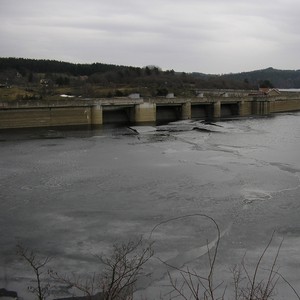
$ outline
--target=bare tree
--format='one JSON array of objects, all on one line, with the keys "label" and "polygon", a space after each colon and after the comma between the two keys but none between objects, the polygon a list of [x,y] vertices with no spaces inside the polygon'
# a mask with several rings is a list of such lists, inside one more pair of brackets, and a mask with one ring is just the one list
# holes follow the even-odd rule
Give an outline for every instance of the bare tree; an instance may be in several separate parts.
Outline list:
[{"label": "bare tree", "polygon": [[113,245],[113,250],[111,256],[97,255],[95,257],[99,260],[100,264],[104,266],[104,270],[85,279],[75,275],[69,276],[62,275],[56,272],[49,271],[51,278],[80,290],[86,296],[90,299],[97,293],[101,293],[101,299],[108,300],[116,300],[131,299],[135,288],[135,284],[138,278],[142,273],[145,263],[153,256],[152,243],[146,243],[141,237],[138,241],[118,244]]},{"label": "bare tree", "polygon": [[[168,270],[168,275],[171,286],[171,292],[168,294],[171,300],[177,298],[187,300],[201,300],[225,300],[226,287],[222,287],[223,282],[215,284],[214,280],[216,260],[221,236],[219,227],[215,220],[211,217],[203,214],[191,214],[169,219],[158,224],[151,231],[150,236],[161,225],[177,220],[196,216],[206,218],[212,222],[217,232],[217,238],[213,249],[207,241],[207,251],[209,266],[208,274],[200,275],[198,271],[192,270],[188,267],[184,268],[179,268],[169,264],[161,260],[160,261],[173,270],[178,271],[180,276],[179,280],[175,278]],[[269,269],[262,269],[261,265],[263,259],[273,240],[275,232],[274,232],[255,265],[252,276],[246,265],[244,256],[241,264],[236,266],[231,270],[233,274],[234,296],[234,300],[269,300],[274,299],[275,289],[279,280],[282,279],[293,291],[297,299],[300,300],[299,295],[294,287],[285,279],[283,275],[278,272],[277,262],[283,241],[283,239],[278,247],[275,256]],[[263,275],[260,271],[264,271]]]},{"label": "bare tree", "polygon": [[[215,241],[206,243],[209,268],[203,275],[188,267],[177,267],[159,259],[163,264],[179,273],[179,280],[168,270],[168,275],[171,287],[171,291],[168,295],[170,299],[199,300],[224,300],[226,289],[221,282],[216,284],[214,278],[216,261],[221,237],[221,233],[217,222],[211,217],[204,214],[190,214],[162,221],[152,229],[149,239],[145,241],[142,237],[137,240],[113,245],[111,256],[95,255],[99,263],[100,271],[88,276],[82,277],[75,274],[69,275],[62,275],[51,270],[47,272],[52,279],[78,290],[88,299],[115,300],[131,300],[136,287],[136,282],[142,274],[145,265],[153,255],[152,242],[149,242],[154,231],[161,225],[177,220],[193,217],[200,217],[205,218],[213,224],[217,234]],[[252,272],[246,265],[244,255],[241,264],[232,267],[234,293],[233,300],[269,300],[274,299],[275,289],[279,280],[283,280],[293,291],[297,299],[300,300],[300,297],[295,288],[279,272],[277,263],[283,240],[278,247],[275,256],[269,269],[262,268],[262,262],[274,238],[275,232],[259,257]],[[50,291],[49,281],[44,280],[45,267],[51,261],[50,257],[42,257],[18,244],[18,254],[28,263],[35,274],[36,286],[29,286],[28,289],[34,294],[38,300],[45,300]]]},{"label": "bare tree", "polygon": [[115,244],[113,247],[113,254],[109,257],[98,256],[98,258],[105,266],[105,268],[102,279],[102,289],[105,295],[106,295],[105,300],[120,299],[124,299],[123,295],[133,294],[135,287],[135,283],[142,272],[144,264],[153,256],[152,243],[145,243],[141,237],[138,241],[119,245]]},{"label": "bare tree", "polygon": [[[262,262],[273,240],[275,232],[274,231],[268,243],[259,257],[254,269],[252,276],[249,270],[245,263],[245,256],[244,256],[240,265],[238,267],[237,265],[232,269],[235,294],[235,300],[267,300],[272,299],[275,295],[275,289],[280,279],[282,279],[293,291],[298,300],[300,299],[299,295],[293,286],[285,279],[283,275],[278,272],[277,262],[283,241],[283,238],[278,247],[270,268],[266,269],[261,267]],[[262,270],[265,273],[260,274]]]},{"label": "bare tree", "polygon": [[84,277],[80,276],[75,273],[73,273],[70,275],[63,275],[59,273],[52,270],[48,271],[50,277],[56,282],[62,283],[63,284],[69,287],[72,287],[78,290],[83,293],[84,296],[88,299],[92,299],[94,295],[98,292],[99,292],[98,285],[99,277],[100,276],[95,273],[93,275]]},{"label": "bare tree", "polygon": [[40,256],[35,252],[26,248],[21,245],[17,245],[17,254],[28,263],[32,270],[34,271],[36,283],[36,286],[28,286],[28,290],[34,294],[37,298],[39,300],[45,300],[46,298],[49,294],[50,290],[50,286],[49,282],[43,283],[42,276],[43,275],[45,271],[44,269],[51,259],[49,256],[45,257]]},{"label": "bare tree", "polygon": [[208,274],[204,275],[205,276],[200,275],[195,271],[188,268],[178,268],[160,260],[163,263],[170,268],[178,271],[180,275],[181,279],[180,281],[174,279],[169,271],[168,274],[172,290],[169,294],[171,299],[175,298],[180,297],[187,300],[189,299],[193,299],[197,300],[202,299],[208,300],[223,299],[224,297],[225,289],[222,298],[216,296],[216,290],[218,290],[222,284],[222,283],[215,285],[214,282],[214,272],[216,261],[221,235],[219,227],[216,221],[211,217],[207,215],[203,214],[190,214],[166,220],[161,222],[154,227],[151,232],[150,237],[155,230],[160,226],[167,223],[177,220],[193,217],[198,217],[205,218],[212,222],[216,230],[217,234],[217,238],[214,244],[214,250],[210,249],[208,242],[207,243],[207,250],[209,265],[209,269]]}]

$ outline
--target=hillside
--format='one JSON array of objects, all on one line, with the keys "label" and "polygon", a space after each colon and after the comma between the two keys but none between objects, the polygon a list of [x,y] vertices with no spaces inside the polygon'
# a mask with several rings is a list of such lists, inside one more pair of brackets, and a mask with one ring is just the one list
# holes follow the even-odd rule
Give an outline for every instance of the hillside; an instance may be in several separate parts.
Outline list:
[{"label": "hillside", "polygon": [[195,96],[200,89],[255,89],[259,86],[267,85],[282,88],[300,88],[300,71],[268,69],[234,74],[214,75],[199,73],[192,73],[176,72],[172,70],[163,70],[156,66],[137,67],[116,65],[100,63],[86,64],[76,64],[52,60],[41,60],[18,58],[0,58],[0,99],[10,100],[21,99],[56,99],[61,94],[69,94],[84,97],[103,97],[126,96],[131,93],[139,93],[143,96],[164,96],[171,92],[178,96]]},{"label": "hillside", "polygon": [[247,82],[253,86],[257,85],[267,80],[272,83],[273,86],[279,88],[300,88],[300,70],[280,70],[270,67],[270,68],[248,72],[244,72],[240,73],[223,75],[222,77],[226,80],[230,80],[243,81]]}]

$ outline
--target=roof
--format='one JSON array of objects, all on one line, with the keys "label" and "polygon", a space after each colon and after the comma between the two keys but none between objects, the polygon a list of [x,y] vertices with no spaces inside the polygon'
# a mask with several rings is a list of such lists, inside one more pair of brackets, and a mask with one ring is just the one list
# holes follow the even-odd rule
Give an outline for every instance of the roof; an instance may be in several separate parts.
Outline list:
[{"label": "roof", "polygon": [[278,89],[274,88],[259,88],[259,91],[265,94],[265,95],[274,94],[280,94],[280,91]]}]

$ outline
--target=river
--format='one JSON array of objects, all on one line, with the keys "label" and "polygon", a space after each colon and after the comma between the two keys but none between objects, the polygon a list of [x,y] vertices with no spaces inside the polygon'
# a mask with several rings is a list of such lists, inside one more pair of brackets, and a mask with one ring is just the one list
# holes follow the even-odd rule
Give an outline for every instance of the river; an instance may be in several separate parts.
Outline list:
[{"label": "river", "polygon": [[[110,253],[111,245],[116,242],[132,240],[141,235],[148,237],[154,226],[168,219],[191,214],[204,214],[210,216],[218,223],[222,234],[216,267],[216,282],[231,278],[229,270],[233,264],[241,262],[246,252],[246,262],[252,268],[275,231],[274,239],[264,258],[265,267],[270,268],[280,242],[284,239],[278,260],[281,274],[299,291],[300,278],[300,113],[287,113],[271,117],[221,121],[210,125],[195,121],[181,121],[155,127],[111,127],[95,130],[66,130],[50,129],[0,131],[0,237],[0,287],[18,291],[24,299],[31,299],[25,289],[33,275],[16,254],[16,245],[21,244],[45,255],[53,257],[50,267],[65,273],[75,272],[82,274],[99,271],[94,254]],[[207,272],[207,257],[201,252],[206,244],[216,240],[216,231],[211,222],[204,218],[194,216],[167,223],[156,228],[152,235],[156,257],[181,267],[188,265],[200,272]],[[142,278],[137,284],[138,290],[136,298],[158,299],[168,292],[169,281],[166,266],[153,258],[144,273],[152,273],[151,277]],[[281,280],[278,284],[278,295],[293,300],[293,291]],[[171,273],[176,278],[178,272],[171,269]]]}]

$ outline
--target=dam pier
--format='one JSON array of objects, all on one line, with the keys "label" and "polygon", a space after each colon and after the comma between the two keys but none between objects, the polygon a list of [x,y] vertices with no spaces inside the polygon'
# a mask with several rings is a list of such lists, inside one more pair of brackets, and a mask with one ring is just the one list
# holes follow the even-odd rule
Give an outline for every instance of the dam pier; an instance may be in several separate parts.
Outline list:
[{"label": "dam pier", "polygon": [[0,101],[0,129],[11,128],[20,128],[83,125],[98,125],[119,123],[142,124],[170,122],[170,121],[194,119],[215,120],[233,117],[266,116],[274,113],[300,111],[300,93],[291,93],[271,95],[238,93],[209,93],[192,98],[177,97],[171,96],[172,97],[141,98],[138,94],[132,97],[90,99],[72,98],[52,101],[38,100]]}]

